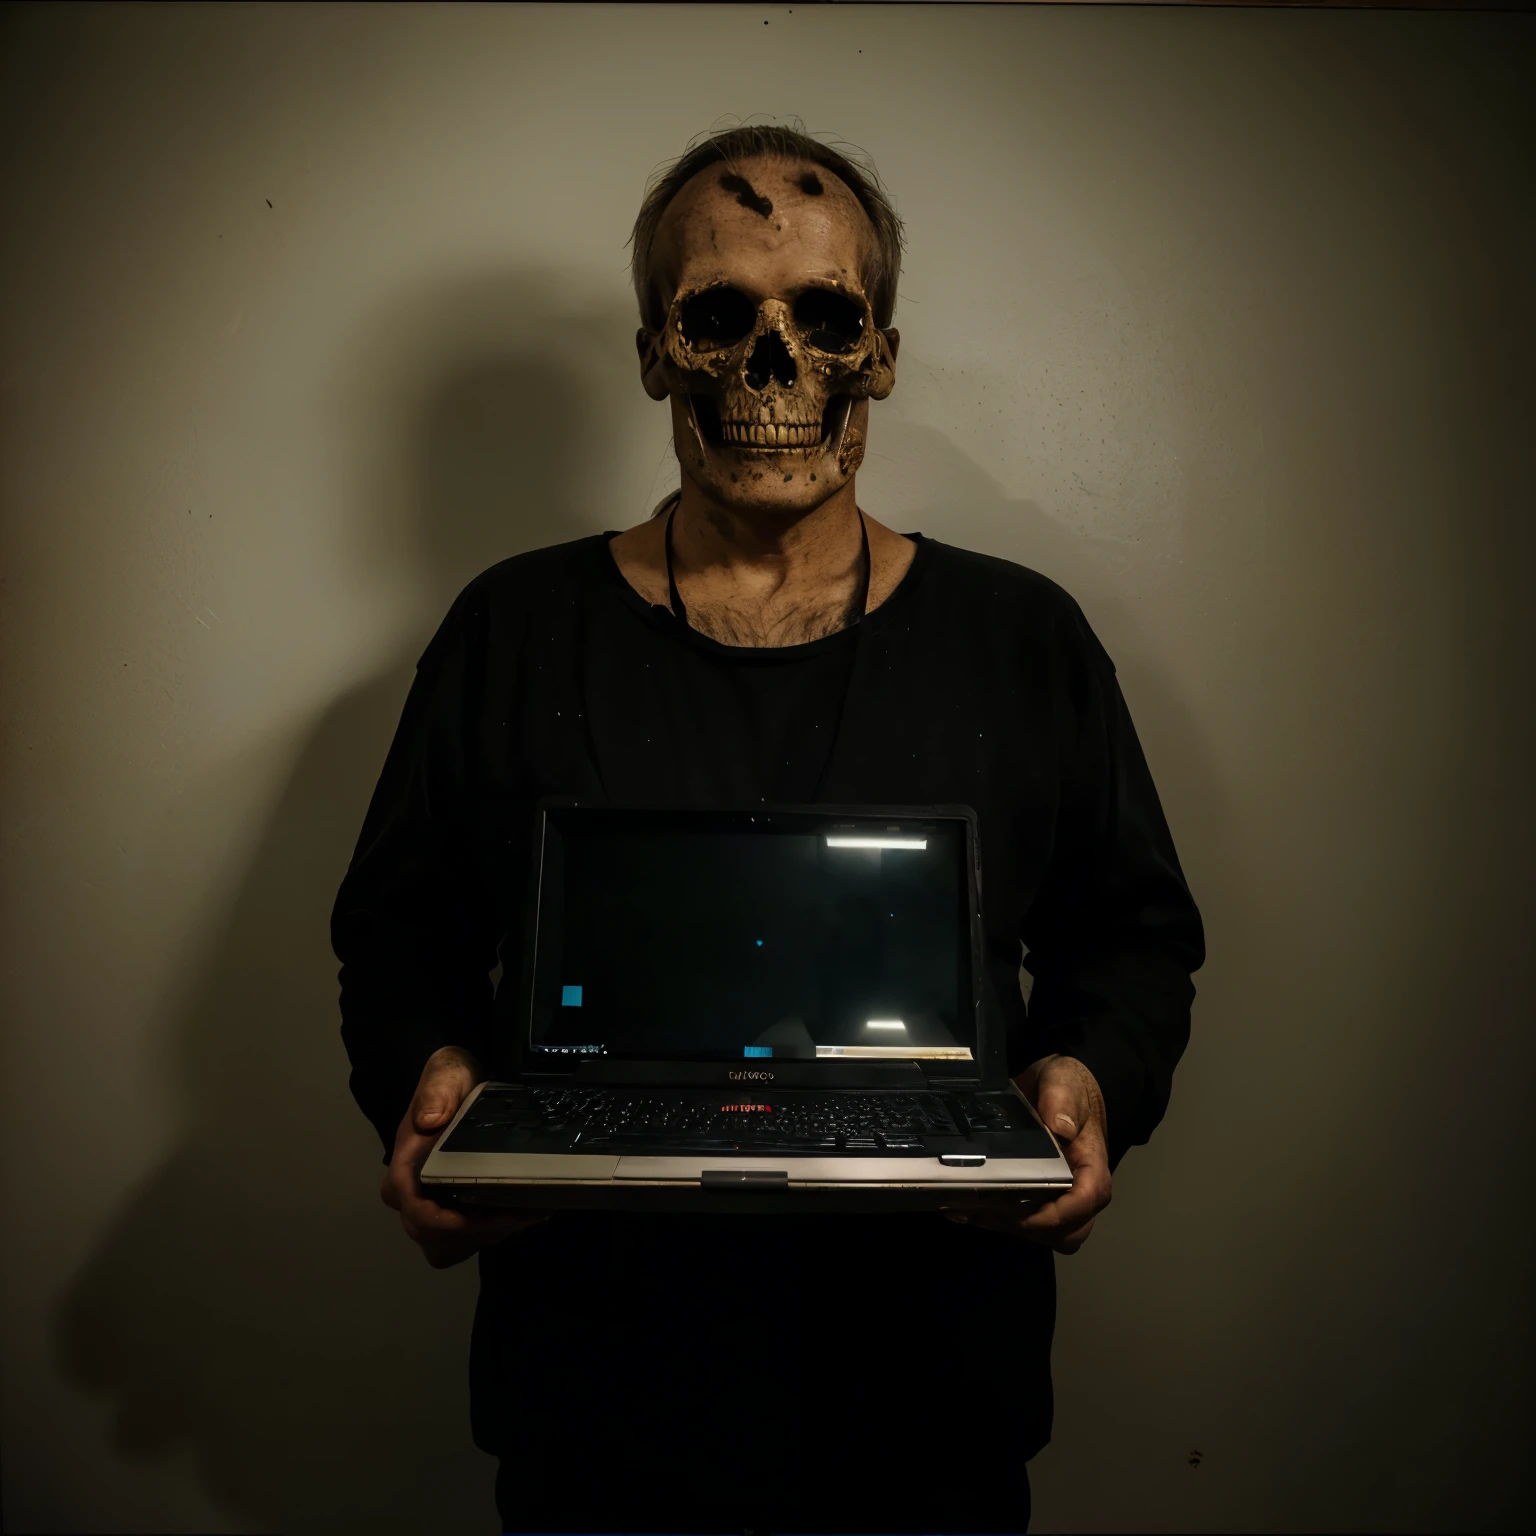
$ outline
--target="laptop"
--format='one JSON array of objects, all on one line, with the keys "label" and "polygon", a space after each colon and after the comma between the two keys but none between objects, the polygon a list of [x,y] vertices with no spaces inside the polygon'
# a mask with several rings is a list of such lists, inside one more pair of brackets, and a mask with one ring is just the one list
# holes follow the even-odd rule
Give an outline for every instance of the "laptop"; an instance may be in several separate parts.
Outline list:
[{"label": "laptop", "polygon": [[676,1211],[875,1212],[1029,1206],[1070,1188],[1071,1175],[1057,1142],[1007,1075],[1001,1015],[983,974],[977,827],[972,809],[788,807],[725,811],[635,810],[548,800],[538,805],[514,1074],[476,1087],[434,1147],[420,1174],[425,1191],[439,1200],[521,1206]]}]

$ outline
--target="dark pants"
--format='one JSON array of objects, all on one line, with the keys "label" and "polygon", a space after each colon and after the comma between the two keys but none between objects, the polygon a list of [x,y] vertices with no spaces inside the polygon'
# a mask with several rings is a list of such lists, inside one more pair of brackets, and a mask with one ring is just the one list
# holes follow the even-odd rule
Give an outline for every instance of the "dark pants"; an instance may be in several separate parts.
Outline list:
[{"label": "dark pants", "polygon": [[1049,1250],[930,1217],[614,1219],[572,1212],[481,1254],[482,1289],[470,1359],[475,1443],[501,1461],[496,1497],[505,1531],[638,1532],[1018,1533],[1028,1526],[1026,1461],[1050,1439],[1049,1356],[1055,1292]]},{"label": "dark pants", "polygon": [[[792,1487],[762,1479],[733,1498],[728,1490],[701,1490],[694,1481],[681,1479],[670,1488],[620,1486],[602,1466],[589,1466],[580,1482],[561,1488],[541,1477],[533,1487],[526,1458],[503,1458],[497,1478],[495,1497],[504,1533],[707,1533],[712,1536],[741,1533],[817,1533],[821,1536],[842,1536],[846,1533],[923,1533],[927,1536],[968,1536],[972,1533],[1005,1533],[1020,1536],[1027,1530],[1031,1502],[1026,1471],[1021,1466],[1006,1509],[984,1509],[958,1480],[959,1467],[946,1468],[940,1446],[920,1458],[903,1457],[895,1446],[883,1465],[861,1474],[851,1467],[841,1479],[831,1469],[816,1473],[817,1488]],[[891,1479],[909,1473],[933,1477],[933,1487],[892,1486]],[[829,1446],[828,1462],[836,1466],[836,1449]]]}]

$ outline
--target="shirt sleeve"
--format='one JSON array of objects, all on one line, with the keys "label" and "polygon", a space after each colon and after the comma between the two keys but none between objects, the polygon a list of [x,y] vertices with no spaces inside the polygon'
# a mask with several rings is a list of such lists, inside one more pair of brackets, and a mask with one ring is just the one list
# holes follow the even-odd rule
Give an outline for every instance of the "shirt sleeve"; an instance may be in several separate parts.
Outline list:
[{"label": "shirt sleeve", "polygon": [[[1146,1142],[1166,1112],[1174,1069],[1188,1043],[1194,987],[1191,978],[1205,960],[1203,925],[1178,860],[1161,805],[1109,656],[1074,602],[1058,625],[1058,739],[1060,796],[1056,839],[1045,877],[1022,927],[1026,968],[1034,979],[1028,1006],[1030,1041],[1085,1062],[1104,1095],[1111,1167],[1134,1145]],[[1009,1062],[1015,1074],[1029,1062]]]},{"label": "shirt sleeve", "polygon": [[356,1100],[381,1137],[386,1161],[426,1059],[444,1044],[461,1045],[483,1060],[490,1013],[498,933],[467,838],[470,775],[466,759],[467,720],[476,692],[478,616],[471,586],[454,604],[421,659],[331,916],[331,944],[340,963],[341,1035],[351,1063],[350,1087]]}]

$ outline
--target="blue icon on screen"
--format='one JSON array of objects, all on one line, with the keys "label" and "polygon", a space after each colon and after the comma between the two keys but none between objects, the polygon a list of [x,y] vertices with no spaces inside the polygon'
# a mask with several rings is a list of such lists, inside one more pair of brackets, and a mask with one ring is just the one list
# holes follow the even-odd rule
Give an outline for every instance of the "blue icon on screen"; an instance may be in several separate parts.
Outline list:
[{"label": "blue icon on screen", "polygon": [[564,985],[562,989],[561,1006],[566,1007],[582,1007],[583,986],[579,985]]},{"label": "blue icon on screen", "polygon": [[764,1046],[745,1046],[744,1051],[744,1057],[772,1057],[772,1047]]},{"label": "blue icon on screen", "polygon": [[762,947],[764,941],[758,938],[755,942],[757,947]]}]

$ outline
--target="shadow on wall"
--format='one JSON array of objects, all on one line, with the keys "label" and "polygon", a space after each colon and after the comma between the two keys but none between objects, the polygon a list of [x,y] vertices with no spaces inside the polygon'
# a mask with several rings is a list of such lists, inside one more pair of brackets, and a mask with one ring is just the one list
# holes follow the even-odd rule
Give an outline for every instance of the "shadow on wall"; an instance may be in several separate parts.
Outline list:
[{"label": "shadow on wall", "polygon": [[[56,1343],[68,1378],[115,1401],[115,1442],[125,1456],[151,1456],[189,1442],[208,1493],[236,1519],[266,1531],[481,1531],[492,1518],[492,1463],[469,1442],[465,1363],[475,1266],[437,1275],[426,1267],[377,1198],[379,1146],[348,1095],[327,920],[427,632],[375,676],[331,705],[302,751],[235,899],[226,925],[165,1025],[188,1107],[180,1145],[130,1204],[59,1308]],[[419,474],[405,532],[423,585],[422,608],[441,616],[468,577],[499,557],[588,533],[592,510],[579,505],[593,453],[590,426],[609,381],[576,378],[537,337],[555,299],[532,277],[424,305],[417,334],[436,335],[449,317],[481,348],[444,372],[418,409]],[[629,342],[630,316],[565,313],[561,318]],[[500,350],[486,340],[522,329],[516,345]]]}]

